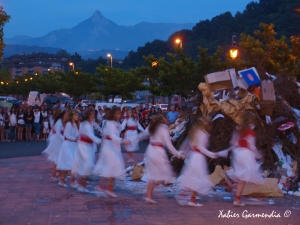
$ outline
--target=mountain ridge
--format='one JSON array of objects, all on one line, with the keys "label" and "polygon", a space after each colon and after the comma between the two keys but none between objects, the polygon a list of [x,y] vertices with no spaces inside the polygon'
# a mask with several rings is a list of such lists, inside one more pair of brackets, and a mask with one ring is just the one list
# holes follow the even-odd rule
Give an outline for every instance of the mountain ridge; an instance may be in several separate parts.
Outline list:
[{"label": "mountain ridge", "polygon": [[167,40],[170,35],[175,32],[184,29],[191,29],[196,23],[175,24],[177,23],[152,23],[144,21],[132,26],[119,25],[107,18],[98,10],[96,10],[91,17],[87,18],[71,28],[63,28],[51,31],[41,37],[29,38],[4,38],[5,44],[13,44],[44,47],[61,48],[71,52],[82,51],[89,49],[118,49],[125,51],[134,50],[148,42],[156,39]]}]

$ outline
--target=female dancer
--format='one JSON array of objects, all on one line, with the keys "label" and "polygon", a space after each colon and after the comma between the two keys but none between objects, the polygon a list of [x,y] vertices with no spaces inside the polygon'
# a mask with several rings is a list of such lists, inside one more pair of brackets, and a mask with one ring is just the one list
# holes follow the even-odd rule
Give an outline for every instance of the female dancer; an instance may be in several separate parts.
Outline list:
[{"label": "female dancer", "polygon": [[[73,110],[68,113],[68,121],[66,124],[64,131],[64,140],[60,149],[59,155],[57,163],[57,168],[60,172],[60,180],[58,184],[59,185],[63,187],[69,187],[67,186],[69,185],[65,184],[65,179],[68,171],[71,171],[74,163],[74,158],[77,146],[78,132],[79,129],[78,112],[74,110]],[[76,187],[74,176],[71,176],[71,187],[75,188]]]},{"label": "female dancer", "polygon": [[262,156],[256,148],[255,143],[255,132],[249,127],[252,122],[252,118],[248,115],[244,115],[242,123],[235,134],[232,138],[231,142],[233,146],[232,149],[233,155],[231,163],[232,163],[231,169],[226,171],[226,173],[233,181],[237,182],[237,189],[235,199],[233,205],[236,206],[246,206],[241,201],[241,195],[243,190],[246,183],[262,184],[265,181],[260,177],[256,159],[260,159]]},{"label": "female dancer", "polygon": [[164,148],[165,147],[175,156],[180,159],[181,155],[174,147],[171,141],[168,128],[166,124],[167,122],[163,115],[156,115],[151,118],[150,124],[146,130],[135,138],[130,141],[132,142],[138,139],[143,139],[150,136],[150,143],[147,148],[145,153],[146,159],[145,165],[146,167],[146,172],[148,180],[148,184],[146,196],[145,201],[148,203],[158,203],[152,199],[152,195],[155,183],[160,182],[170,182],[174,181],[175,177],[171,165]]},{"label": "female dancer", "polygon": [[86,188],[87,184],[87,177],[92,174],[92,172],[94,165],[95,152],[94,150],[93,143],[100,144],[102,140],[94,135],[94,131],[92,125],[95,119],[95,111],[90,109],[89,109],[83,117],[83,120],[80,125],[79,138],[77,144],[77,149],[75,153],[74,162],[72,170],[73,175],[79,176],[79,185],[77,189],[78,191],[87,193],[90,191]]},{"label": "female dancer", "polygon": [[[138,120],[138,118],[134,117],[132,109],[129,109],[127,112],[127,116],[124,120],[121,126],[121,131],[126,130],[124,137],[125,140],[129,140],[137,136],[138,134],[138,130],[143,131],[144,131],[143,127],[140,124]],[[138,150],[139,149],[139,145],[138,141],[132,143],[128,146],[126,146],[126,149],[129,154],[129,158],[127,162],[134,162],[134,159],[133,152]]]},{"label": "female dancer", "polygon": [[[106,113],[106,118],[107,120],[104,126],[103,131],[103,143],[101,147],[100,154],[100,158],[96,164],[93,173],[99,175],[103,178],[100,183],[95,189],[102,195],[104,190],[108,196],[113,197],[118,197],[113,191],[114,184],[115,178],[120,176],[124,174],[125,170],[124,163],[121,151],[120,143],[128,143],[120,138],[120,125],[119,121],[121,117],[121,112],[119,108],[113,107],[111,111]],[[106,180],[108,180],[108,185],[107,190],[105,186]]]},{"label": "female dancer", "polygon": [[64,131],[64,127],[67,121],[68,117],[67,111],[63,110],[61,110],[61,111],[57,113],[55,118],[54,121],[54,128],[52,128],[53,135],[51,137],[49,146],[43,151],[43,153],[48,154],[48,160],[53,162],[53,165],[52,174],[50,178],[51,181],[57,182],[58,180],[56,177],[57,172],[58,172],[56,168],[57,162],[59,155],[60,149],[64,139],[63,133]]},{"label": "female dancer", "polygon": [[[192,191],[192,195],[188,204],[190,206],[203,206],[196,202],[197,193],[203,195],[208,194],[213,185],[209,178],[209,174],[207,168],[206,156],[213,158],[217,158],[219,154],[211,152],[206,148],[209,144],[209,133],[212,127],[211,123],[211,119],[208,117],[201,117],[196,119],[195,119],[194,123],[189,132],[188,139],[183,143],[184,147],[182,145],[181,147],[183,151],[182,153],[186,152],[186,150],[192,150],[188,152],[188,157],[182,170],[181,176],[178,179],[178,181],[183,188]],[[182,194],[180,192],[176,200],[181,204],[181,199]]]}]

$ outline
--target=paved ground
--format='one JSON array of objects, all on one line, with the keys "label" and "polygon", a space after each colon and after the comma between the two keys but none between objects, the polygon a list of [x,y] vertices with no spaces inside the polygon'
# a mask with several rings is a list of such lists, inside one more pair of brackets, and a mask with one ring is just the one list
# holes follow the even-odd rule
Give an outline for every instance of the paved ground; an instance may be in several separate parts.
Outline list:
[{"label": "paved ground", "polygon": [[[130,178],[118,180],[116,184],[115,192],[120,196],[114,199],[106,198],[98,198],[93,194],[82,194],[70,188],[63,188],[48,180],[50,172],[51,166],[43,156],[34,156],[28,157],[5,159],[0,159],[0,224],[4,225],[8,224],[13,225],[29,225],[58,224],[83,225],[87,224],[91,225],[98,224],[105,225],[112,224],[131,224],[136,225],[149,224],[166,225],[164,224],[180,225],[217,224],[259,224],[280,225],[291,224],[296,225],[300,223],[300,197],[287,196],[277,199],[273,199],[276,203],[272,205],[248,206],[241,208],[234,208],[232,205],[232,195],[226,193],[216,194],[210,196],[202,197],[199,202],[204,203],[204,207],[194,208],[178,205],[174,198],[173,188],[160,186],[155,189],[154,197],[159,203],[155,205],[149,205],[144,203],[143,199],[146,183],[130,181]],[[253,214],[271,214],[273,210],[275,215],[280,214],[281,218],[251,218],[245,219],[242,216],[246,211]],[[218,218],[220,211],[224,210],[222,215],[237,216],[240,218]],[[99,179],[96,176],[90,183],[89,190],[98,183]],[[137,161],[142,160],[144,154],[136,154]],[[231,197],[228,201],[222,197]],[[283,217],[288,215],[291,211],[290,217]],[[124,154],[125,161],[128,157]],[[1,151],[3,145],[0,144]]]},{"label": "paved ground", "polygon": [[[37,156],[41,155],[41,153],[47,146],[47,142],[45,141],[24,141],[20,142],[0,142],[0,159],[13,158],[20,157],[33,156]],[[139,153],[143,153],[145,150],[147,146],[147,142],[140,142],[140,148]]]}]

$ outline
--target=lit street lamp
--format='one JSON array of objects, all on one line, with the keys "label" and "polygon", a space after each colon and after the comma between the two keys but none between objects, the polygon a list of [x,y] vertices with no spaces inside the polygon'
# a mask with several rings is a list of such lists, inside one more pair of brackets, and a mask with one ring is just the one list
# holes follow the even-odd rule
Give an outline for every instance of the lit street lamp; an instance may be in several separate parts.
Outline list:
[{"label": "lit street lamp", "polygon": [[72,70],[74,71],[74,63],[72,62],[70,62],[69,65],[72,66]]},{"label": "lit street lamp", "polygon": [[182,40],[180,39],[176,39],[175,42],[177,45],[178,43],[181,49],[182,47]]},{"label": "lit street lamp", "polygon": [[233,35],[232,38],[232,45],[230,49],[230,56],[233,60],[234,59],[238,56],[238,49],[236,45],[236,35]]},{"label": "lit street lamp", "polygon": [[110,65],[112,69],[112,55],[111,54],[107,54],[107,57],[111,58],[110,59]]}]

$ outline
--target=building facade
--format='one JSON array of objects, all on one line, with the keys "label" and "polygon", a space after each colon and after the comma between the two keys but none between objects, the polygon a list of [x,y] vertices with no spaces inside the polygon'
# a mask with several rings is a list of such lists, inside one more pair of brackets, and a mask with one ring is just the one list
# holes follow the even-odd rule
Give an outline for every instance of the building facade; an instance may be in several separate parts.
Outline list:
[{"label": "building facade", "polygon": [[35,73],[45,74],[49,73],[52,71],[64,71],[68,64],[67,63],[67,59],[61,58],[53,54],[50,54],[38,52],[37,53],[27,54],[17,54],[3,59],[2,63],[1,63],[3,67],[7,67],[10,71],[12,78],[14,78],[17,76],[21,76],[24,74],[37,74]]}]

